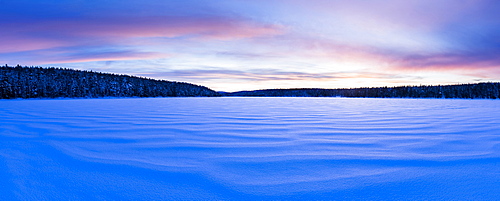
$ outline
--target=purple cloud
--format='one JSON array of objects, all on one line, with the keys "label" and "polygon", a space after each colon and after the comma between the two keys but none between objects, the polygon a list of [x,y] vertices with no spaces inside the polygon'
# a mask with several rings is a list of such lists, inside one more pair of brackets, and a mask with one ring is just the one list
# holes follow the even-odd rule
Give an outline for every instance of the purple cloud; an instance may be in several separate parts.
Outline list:
[{"label": "purple cloud", "polygon": [[[0,63],[32,65],[64,64],[68,67],[84,68],[84,62],[91,62],[93,69],[105,66],[109,71],[132,72],[139,60],[149,67],[139,69],[134,72],[143,73],[161,71],[172,77],[214,81],[233,80],[261,82],[273,80],[277,82],[302,81],[328,82],[343,79],[355,84],[357,78],[386,82],[418,79],[410,76],[416,71],[429,74],[429,82],[436,81],[435,77],[448,77],[446,83],[458,78],[499,80],[500,74],[500,13],[500,3],[492,0],[465,0],[458,3],[453,0],[434,1],[428,0],[372,0],[335,1],[325,0],[278,0],[274,1],[254,0],[211,1],[207,0],[165,1],[157,0],[131,1],[112,0],[101,2],[60,0],[54,1],[19,0],[15,1],[0,1],[0,28]],[[123,61],[118,65],[94,61]],[[221,66],[222,70],[214,70],[202,66]],[[352,72],[346,73],[352,67]]]}]

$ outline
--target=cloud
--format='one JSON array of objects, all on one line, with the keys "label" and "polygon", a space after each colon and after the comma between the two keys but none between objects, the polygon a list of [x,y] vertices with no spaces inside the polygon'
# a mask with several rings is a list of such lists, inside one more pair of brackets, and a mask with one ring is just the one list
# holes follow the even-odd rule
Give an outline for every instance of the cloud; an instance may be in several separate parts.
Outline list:
[{"label": "cloud", "polygon": [[[108,16],[104,17],[86,17],[55,19],[51,18],[47,19],[16,19],[0,21],[0,26],[3,30],[0,36],[0,63],[26,63],[38,65],[50,63],[71,63],[75,62],[119,60],[164,58],[169,55],[176,54],[172,49],[163,48],[158,41],[164,38],[170,38],[185,43],[189,41],[205,42],[214,41],[227,41],[281,34],[283,30],[281,26],[259,23],[238,17],[201,16]],[[92,53],[96,47],[104,49],[115,49],[107,52]],[[148,38],[154,42],[143,43]],[[63,53],[54,50],[64,49]],[[46,56],[38,58],[37,54]],[[17,60],[13,57],[22,58]]]},{"label": "cloud", "polygon": [[101,61],[135,60],[166,58],[170,56],[169,54],[154,52],[144,52],[129,50],[111,50],[91,48],[88,47],[75,50],[71,48],[55,48],[43,50],[28,51],[20,53],[12,53],[4,55],[0,54],[0,60],[5,63],[18,64],[26,64],[27,61],[35,63],[38,65],[50,64],[73,63]]},{"label": "cloud", "polygon": [[46,39],[26,38],[14,37],[4,36],[0,36],[0,54],[5,53],[20,52],[25,51],[45,49],[63,46],[69,44],[63,41],[62,41]]},{"label": "cloud", "polygon": [[403,56],[397,59],[396,60],[399,65],[396,67],[402,68],[426,70],[439,70],[462,69],[471,69],[469,70],[479,69],[500,68],[500,58],[497,56],[500,52],[496,53],[491,52],[482,54],[478,53],[449,53],[445,54],[423,55],[413,55]]},{"label": "cloud", "polygon": [[466,31],[468,28],[460,27],[453,28],[448,27],[446,36],[449,43],[454,43],[454,48],[435,50],[433,44],[426,44],[429,49],[417,50],[412,50],[388,47],[383,47],[359,44],[339,41],[326,38],[316,38],[299,34],[291,35],[270,41],[265,42],[275,45],[273,48],[279,50],[274,52],[274,56],[280,55],[291,59],[296,58],[306,58],[313,62],[317,59],[316,61],[327,61],[338,62],[340,66],[344,62],[349,62],[370,64],[372,70],[399,70],[403,71],[412,70],[426,71],[430,72],[434,71],[439,72],[447,71],[462,74],[471,74],[475,71],[481,71],[486,74],[488,71],[497,72],[500,67],[500,29],[493,27],[476,27],[475,31]]},{"label": "cloud", "polygon": [[[500,3],[492,0],[464,0],[458,3],[452,0],[435,1],[427,0],[375,0],[371,1],[287,0],[266,1],[262,0],[247,1],[243,0],[219,1],[200,0],[166,1],[157,0],[131,1],[110,0],[103,2],[81,1],[46,1],[21,0],[0,3],[0,26],[2,30],[0,37],[0,63],[35,65],[65,63],[67,67],[89,65],[94,69],[106,64],[110,71],[122,71],[133,72],[137,65],[148,66],[134,71],[146,75],[148,71],[160,72],[150,76],[174,77],[179,80],[210,80],[221,84],[236,80],[263,83],[270,80],[283,83],[314,81],[327,82],[360,78],[372,81],[380,80],[385,82],[420,79],[413,73],[429,76],[423,79],[432,79],[449,74],[448,79],[467,77],[486,79],[500,77],[500,16],[498,12]],[[71,62],[111,61],[82,64]],[[221,69],[206,68],[202,66],[220,66]],[[125,61],[118,64],[112,61]]]},{"label": "cloud", "polygon": [[122,37],[126,38],[133,37],[180,37],[184,36],[197,38],[222,39],[227,40],[279,34],[281,30],[276,26],[259,24],[241,19],[204,16],[189,17],[185,16],[166,16],[154,17],[149,16],[145,17],[121,17],[103,18],[95,18],[66,21],[44,22],[43,31],[55,31],[75,36],[94,37]]},{"label": "cloud", "polygon": [[70,19],[15,20],[10,22],[0,22],[0,26],[4,29],[2,36],[2,41],[15,41],[8,44],[2,44],[3,48],[15,47],[11,51],[33,50],[36,49],[67,45],[69,43],[74,43],[78,44],[85,43],[100,43],[105,42],[112,43],[123,42],[123,39],[133,38],[154,37],[161,37],[172,38],[177,37],[194,38],[198,38],[210,40],[230,40],[280,34],[283,32],[282,27],[275,25],[261,24],[236,17],[232,18],[225,17],[203,16],[143,16],[139,17],[116,16],[112,17],[93,17]]},{"label": "cloud", "polygon": [[155,59],[160,58],[165,58],[171,56],[163,53],[149,52],[145,52],[123,51],[115,51],[113,52],[93,52],[89,53],[69,54],[62,57],[60,55],[56,58],[41,60],[45,63],[74,63],[87,62],[100,61],[135,60]]},{"label": "cloud", "polygon": [[[396,0],[350,1],[338,1],[318,0],[314,1],[300,0],[279,0],[273,1],[279,12],[274,13],[273,19],[286,18],[281,20],[292,26],[294,36],[288,38],[282,42],[270,41],[271,44],[279,44],[283,47],[289,45],[289,49],[282,49],[285,53],[297,55],[302,54],[311,57],[329,57],[333,60],[364,60],[372,61],[375,65],[380,64],[402,68],[429,70],[464,69],[487,69],[498,65],[498,57],[500,50],[500,17],[499,11],[500,3],[490,0],[465,0],[458,3],[452,0],[435,1],[425,0],[418,0],[400,1]],[[255,6],[266,3],[262,0],[257,2],[251,1]],[[288,12],[284,12],[284,6]]]},{"label": "cloud", "polygon": [[401,78],[420,79],[419,77],[415,76],[402,75],[386,73],[364,72],[343,72],[321,73],[299,72],[266,69],[242,71],[243,70],[216,69],[218,70],[193,69],[189,70],[174,70],[165,72],[135,73],[133,74],[144,76],[168,79],[176,78],[187,79],[220,80],[229,79],[233,80],[256,81],[329,81],[346,79],[359,78],[392,79]]}]

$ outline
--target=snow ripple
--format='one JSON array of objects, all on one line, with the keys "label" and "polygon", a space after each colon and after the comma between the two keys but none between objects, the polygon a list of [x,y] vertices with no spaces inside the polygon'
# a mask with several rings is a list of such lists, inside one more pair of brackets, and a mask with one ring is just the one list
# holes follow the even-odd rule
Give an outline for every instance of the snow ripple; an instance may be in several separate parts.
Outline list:
[{"label": "snow ripple", "polygon": [[2,138],[34,140],[46,143],[76,159],[101,163],[123,164],[163,171],[199,173],[236,190],[252,193],[276,194],[294,192],[353,188],[375,183],[393,182],[431,175],[451,169],[458,165],[475,165],[497,163],[500,157],[500,101],[493,100],[382,99],[312,98],[149,98],[145,99],[118,99],[1,101],[0,112],[2,119],[0,130]]}]

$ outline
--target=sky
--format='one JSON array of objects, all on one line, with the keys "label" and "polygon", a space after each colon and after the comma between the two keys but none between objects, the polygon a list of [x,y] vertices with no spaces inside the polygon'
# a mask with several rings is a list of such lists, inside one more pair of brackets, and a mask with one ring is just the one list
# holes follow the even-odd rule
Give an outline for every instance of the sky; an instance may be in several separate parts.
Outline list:
[{"label": "sky", "polygon": [[336,88],[452,84],[500,81],[500,1],[492,0],[264,0],[99,0],[0,0],[0,63],[10,65],[60,67],[132,75],[173,81],[188,82],[209,87],[217,91],[234,91],[279,88]]}]

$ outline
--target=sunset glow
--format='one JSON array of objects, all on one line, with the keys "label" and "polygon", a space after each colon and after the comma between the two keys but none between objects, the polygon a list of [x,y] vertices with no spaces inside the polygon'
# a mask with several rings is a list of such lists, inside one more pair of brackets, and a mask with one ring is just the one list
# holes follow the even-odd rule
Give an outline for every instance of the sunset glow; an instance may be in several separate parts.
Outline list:
[{"label": "sunset glow", "polygon": [[251,1],[237,0],[218,1],[200,0],[167,1],[159,0],[129,1],[74,1],[70,0],[50,1],[19,0],[15,1],[0,1],[0,63],[11,65],[60,67],[144,76],[159,79],[188,82],[206,86],[218,91],[234,91],[273,88],[332,88],[469,83],[493,81],[500,81],[500,2],[491,0],[444,0],[440,1],[420,0],[399,1],[395,0],[351,1],[329,0],[255,0]]}]

